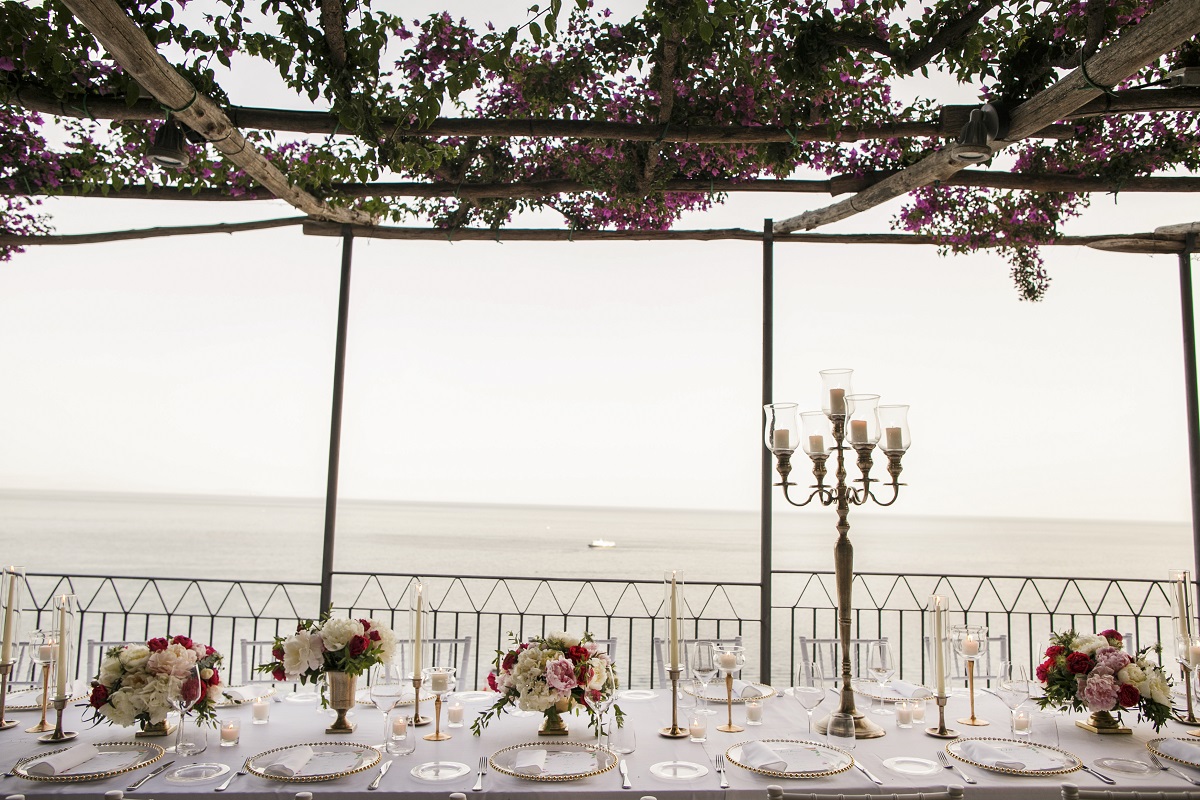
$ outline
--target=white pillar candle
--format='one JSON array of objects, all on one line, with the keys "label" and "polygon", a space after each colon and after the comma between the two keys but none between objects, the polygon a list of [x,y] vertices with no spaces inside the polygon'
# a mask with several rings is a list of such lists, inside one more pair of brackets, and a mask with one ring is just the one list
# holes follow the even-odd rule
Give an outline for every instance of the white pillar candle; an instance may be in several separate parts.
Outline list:
[{"label": "white pillar candle", "polygon": [[5,662],[12,660],[12,650],[17,609],[13,608],[16,604],[17,576],[16,567],[6,567],[4,576],[8,579],[7,596],[4,607],[3,634],[0,643],[0,661]]},{"label": "white pillar candle", "polygon": [[761,700],[747,700],[745,704],[746,712],[747,724],[760,724],[763,716],[763,706]]},{"label": "white pillar candle", "polygon": [[778,429],[773,432],[773,448],[781,450],[787,450],[791,449],[790,444],[790,431],[786,429]]},{"label": "white pillar candle", "polygon": [[1187,601],[1188,589],[1187,573],[1185,571],[1182,579],[1176,581],[1174,586],[1178,613],[1178,635],[1186,640],[1191,641],[1191,630],[1189,608]]},{"label": "white pillar candle", "polygon": [[448,691],[449,685],[449,674],[442,671],[435,671],[430,674],[430,692],[440,693]]},{"label": "white pillar candle", "polygon": [[453,724],[461,724],[464,717],[464,706],[460,703],[456,701],[448,706],[447,714],[448,716],[448,721]]},{"label": "white pillar candle", "polygon": [[237,720],[225,720],[221,722],[220,733],[220,738],[222,743],[237,743],[240,735],[240,722]]},{"label": "white pillar candle", "polygon": [[679,634],[678,605],[676,572],[672,571],[670,595],[670,620],[669,643],[670,669],[677,669],[681,667],[679,656]]},{"label": "white pillar candle", "polygon": [[261,699],[255,701],[252,706],[252,710],[253,720],[255,724],[261,724],[269,721],[270,709],[269,703]]},{"label": "white pillar candle", "polygon": [[934,617],[935,623],[934,628],[935,668],[937,683],[937,693],[939,697],[946,697],[944,652],[945,640],[945,625],[943,604],[941,596],[935,596],[934,603]]},{"label": "white pillar candle", "polygon": [[978,655],[979,651],[979,643],[969,634],[968,634],[962,645],[963,655],[967,657],[973,657]]},{"label": "white pillar candle", "polygon": [[849,438],[852,443],[865,443],[867,440],[867,424],[866,420],[851,420],[849,427]]},{"label": "white pillar candle", "polygon": [[392,722],[392,734],[395,736],[405,736],[407,733],[407,718],[401,715],[397,715]]},{"label": "white pillar candle", "polygon": [[813,454],[822,454],[825,452],[824,437],[818,434],[818,435],[809,435],[809,451]]},{"label": "white pillar candle", "polygon": [[905,726],[910,726],[913,721],[913,710],[907,702],[898,702],[895,707],[895,711],[898,725]]},{"label": "white pillar candle", "polygon": [[912,718],[913,722],[923,722],[925,718],[926,702],[924,698],[914,698],[910,703]]},{"label": "white pillar candle", "polygon": [[840,415],[845,415],[845,390],[836,388],[830,390],[829,394],[830,398],[830,410],[831,414]]},{"label": "white pillar candle", "polygon": [[60,597],[58,628],[59,634],[56,676],[56,697],[61,698],[66,697],[67,672],[69,671],[68,635],[70,631],[68,624],[68,594]]},{"label": "white pillar candle", "polygon": [[1013,713],[1013,733],[1024,734],[1030,733],[1032,725],[1032,719],[1030,710],[1018,708]]},{"label": "white pillar candle", "polygon": [[1200,666],[1200,641],[1194,640],[1189,649],[1189,666],[1194,669],[1198,666]]},{"label": "white pillar candle", "polygon": [[902,449],[903,445],[902,433],[902,429],[898,427],[885,427],[885,449],[890,450],[895,450]]},{"label": "white pillar candle", "polygon": [[702,741],[706,739],[707,724],[704,718],[700,717],[693,717],[689,724],[689,730],[691,741]]},{"label": "white pillar candle", "polygon": [[54,661],[57,644],[52,640],[39,646],[38,660],[42,663],[49,663]]},{"label": "white pillar candle", "polygon": [[728,671],[735,669],[737,665],[737,657],[735,653],[722,652],[717,655],[717,663],[719,668]]},{"label": "white pillar candle", "polygon": [[419,677],[422,673],[422,636],[423,594],[423,585],[419,582],[416,586],[416,609],[413,634],[413,677]]}]

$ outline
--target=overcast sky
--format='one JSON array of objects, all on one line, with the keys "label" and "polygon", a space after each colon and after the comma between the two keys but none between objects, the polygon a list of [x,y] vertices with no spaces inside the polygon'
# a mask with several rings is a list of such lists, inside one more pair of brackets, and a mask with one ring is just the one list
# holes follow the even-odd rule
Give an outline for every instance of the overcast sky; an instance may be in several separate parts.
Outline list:
[{"label": "overcast sky", "polygon": [[[760,246],[754,243],[436,243],[357,240],[354,252],[341,485],[344,498],[746,509],[756,507],[760,447]],[[1177,264],[1175,256],[1111,255],[1083,249],[1045,248],[1053,285],[1043,304],[1018,302],[1004,262],[990,253],[942,260],[931,247],[777,245],[775,398],[818,408],[818,369],[855,367],[855,389],[912,405],[913,448],[905,459],[903,514],[1184,520],[1190,515]],[[0,269],[0,488],[320,496],[324,487],[341,243],[290,230],[30,250]],[[237,204],[64,199],[46,203],[61,233],[289,216],[281,201]],[[1099,196],[1069,233],[1134,232],[1199,218],[1191,197]],[[783,218],[830,202],[828,197],[739,197],[678,227],[761,227],[764,217]],[[232,95],[236,104],[280,103],[260,71],[248,70]],[[825,229],[830,232],[885,231],[899,201]],[[942,89],[940,102],[973,102],[972,89]],[[518,224],[561,224],[547,216]]]}]

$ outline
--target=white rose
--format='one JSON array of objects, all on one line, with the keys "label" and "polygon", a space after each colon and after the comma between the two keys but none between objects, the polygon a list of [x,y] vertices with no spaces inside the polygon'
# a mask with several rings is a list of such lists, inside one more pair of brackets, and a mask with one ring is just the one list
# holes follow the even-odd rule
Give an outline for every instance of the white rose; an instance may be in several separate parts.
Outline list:
[{"label": "white rose", "polygon": [[1165,675],[1160,671],[1155,670],[1150,673],[1144,685],[1146,690],[1138,689],[1142,692],[1143,696],[1147,696],[1151,699],[1160,704],[1169,705],[1171,701],[1170,694],[1170,688],[1167,683]]},{"label": "white rose", "polygon": [[214,670],[210,668],[205,668],[200,671],[200,676],[202,680],[207,681],[211,680],[214,674]]},{"label": "white rose", "polygon": [[393,660],[396,651],[397,641],[395,634],[387,625],[373,619],[368,620],[371,626],[371,631],[378,631],[380,635],[381,658],[384,663],[389,663]]},{"label": "white rose", "polygon": [[1086,634],[1078,637],[1072,641],[1071,649],[1080,651],[1093,656],[1100,648],[1110,646],[1106,638],[1092,634]]},{"label": "white rose", "polygon": [[132,702],[132,693],[122,688],[109,697],[110,702],[100,709],[100,713],[114,724],[124,727],[132,726],[138,713]]},{"label": "white rose", "polygon": [[569,634],[563,631],[550,633],[545,639],[555,642],[560,642],[567,647],[572,647],[579,646],[581,642],[580,637]]},{"label": "white rose", "polygon": [[1139,665],[1132,663],[1117,672],[1116,678],[1120,683],[1131,684],[1139,688],[1139,692],[1146,679],[1146,673]]},{"label": "white rose", "polygon": [[324,663],[324,653],[321,637],[314,633],[307,631],[299,631],[283,644],[284,654],[283,663],[285,672],[290,680],[297,680],[306,670],[318,670],[322,668]]},{"label": "white rose", "polygon": [[145,645],[136,644],[130,645],[123,649],[120,654],[120,661],[128,670],[139,670],[144,669],[147,660],[151,654],[150,649]]},{"label": "white rose", "polygon": [[101,664],[98,677],[99,682],[110,687],[114,685],[120,678],[124,670],[123,669],[120,658],[114,657],[106,657]]},{"label": "white rose", "polygon": [[320,629],[320,635],[326,651],[337,651],[343,649],[355,636],[362,636],[365,632],[362,625],[358,620],[344,619],[329,619]]},{"label": "white rose", "polygon": [[594,658],[589,661],[589,665],[593,671],[587,689],[598,691],[603,689],[609,673],[609,667],[607,661],[598,658]]}]

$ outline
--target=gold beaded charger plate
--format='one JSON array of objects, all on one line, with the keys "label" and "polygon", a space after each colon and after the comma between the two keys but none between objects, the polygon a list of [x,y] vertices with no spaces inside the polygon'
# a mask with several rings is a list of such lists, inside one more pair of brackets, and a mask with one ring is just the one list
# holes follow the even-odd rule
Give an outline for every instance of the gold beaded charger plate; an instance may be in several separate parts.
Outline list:
[{"label": "gold beaded charger plate", "polygon": [[[688,694],[713,703],[724,703],[729,700],[728,691],[723,680],[717,680],[712,683],[701,693],[697,692],[693,687],[684,687],[683,691]],[[740,696],[735,693],[732,698],[733,703],[743,703],[749,700],[764,700],[776,695],[776,690],[767,684],[752,683],[751,685],[760,690],[761,694],[750,696]]]},{"label": "gold beaded charger plate", "polygon": [[[216,703],[214,707],[230,707],[240,705],[249,704],[275,696],[275,687],[271,684],[248,684],[228,687],[223,691],[221,700]],[[231,690],[237,690],[237,696],[227,693]]]},{"label": "gold beaded charger plate", "polygon": [[[1188,739],[1173,739],[1170,737],[1163,737],[1148,741],[1146,744],[1147,749],[1158,756],[1182,764],[1192,767],[1200,768],[1200,746]],[[1169,741],[1176,741],[1195,749],[1197,757],[1193,760],[1186,759],[1177,755],[1173,755],[1163,750],[1162,744]]]},{"label": "gold beaded charger plate", "polygon": [[583,779],[608,772],[617,765],[618,756],[610,750],[583,742],[563,741],[554,743],[534,742],[523,743],[503,748],[492,755],[489,760],[492,769],[502,774],[527,780],[550,782],[558,782]]},{"label": "gold beaded charger plate", "polygon": [[[381,755],[374,747],[357,743],[315,742],[283,746],[264,751],[247,759],[245,766],[247,772],[261,778],[289,782],[315,782],[333,780],[370,769],[380,763]],[[302,748],[310,748],[312,752],[311,758],[304,762],[294,774],[278,774],[266,771],[281,758]]]},{"label": "gold beaded charger plate", "polygon": [[[32,688],[16,691],[10,691],[6,696],[6,710],[11,711],[21,711],[40,710],[42,706],[42,692],[40,688]],[[84,699],[89,696],[85,694],[76,694],[68,699],[68,703],[73,703]],[[49,704],[49,708],[53,709],[53,705]]]},{"label": "gold beaded charger plate", "polygon": [[[962,737],[946,744],[946,751],[957,760],[988,771],[1013,775],[1041,776],[1066,774],[1081,769],[1084,763],[1072,753],[1049,745],[998,737]],[[970,757],[964,750],[971,747],[973,743],[981,743],[1005,760],[998,763],[985,763]]]},{"label": "gold beaded charger plate", "polygon": [[[374,701],[371,699],[369,687],[356,691],[356,704],[374,707]],[[422,687],[420,698],[422,703],[435,701],[436,695]],[[403,697],[396,703],[396,707],[406,706],[414,704],[414,696],[410,694]]]},{"label": "gold beaded charger plate", "polygon": [[814,741],[786,739],[762,739],[757,741],[770,747],[787,767],[781,770],[753,766],[743,752],[748,742],[742,742],[732,746],[725,753],[727,759],[737,766],[760,775],[771,777],[804,779],[835,775],[849,770],[854,764],[853,756],[847,750]]},{"label": "gold beaded charger plate", "polygon": [[918,694],[910,696],[899,693],[891,687],[882,687],[875,681],[852,679],[852,689],[854,693],[869,699],[889,703],[894,703],[902,700],[921,699],[934,699],[934,693],[926,687],[918,687],[925,690],[927,694]]},{"label": "gold beaded charger plate", "polygon": [[93,744],[99,754],[85,762],[55,775],[44,775],[32,774],[28,770],[35,762],[70,749],[69,747],[44,752],[19,760],[12,769],[13,774],[30,780],[48,782],[75,782],[99,780],[134,771],[157,761],[162,757],[165,751],[161,745],[138,741],[116,741]]}]

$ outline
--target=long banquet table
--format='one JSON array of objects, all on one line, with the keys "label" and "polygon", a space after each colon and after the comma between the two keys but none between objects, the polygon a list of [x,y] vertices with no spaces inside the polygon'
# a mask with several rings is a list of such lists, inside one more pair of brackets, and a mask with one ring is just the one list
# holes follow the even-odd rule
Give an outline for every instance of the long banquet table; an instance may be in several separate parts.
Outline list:
[{"label": "long banquet table", "polygon": [[[538,796],[604,800],[652,795],[660,800],[762,800],[769,784],[782,784],[789,790],[865,794],[935,790],[962,780],[945,769],[925,778],[900,775],[883,766],[883,760],[900,755],[932,759],[946,744],[925,734],[921,725],[899,730],[891,717],[872,717],[886,726],[886,737],[858,742],[853,756],[885,783],[879,788],[857,770],[819,779],[789,780],[761,776],[730,764],[727,768],[730,790],[720,789],[712,758],[734,744],[751,739],[807,738],[804,713],[794,701],[781,695],[764,701],[763,724],[734,735],[713,730],[724,718],[724,707],[711,719],[707,743],[660,738],[656,731],[670,721],[669,692],[658,691],[652,699],[619,701],[636,735],[636,752],[626,756],[633,790],[622,790],[618,770],[568,783],[537,782],[488,772],[481,795],[504,798]],[[442,742],[417,741],[416,753],[396,759],[380,786],[380,792],[402,792],[411,800],[446,799],[452,791],[470,793],[479,759],[513,744],[535,741],[538,717],[503,716],[476,738],[467,727],[451,729],[452,739]],[[174,768],[189,763],[218,761],[237,769],[245,759],[272,748],[301,742],[350,741],[372,745],[382,739],[383,716],[371,706],[359,705],[352,719],[359,727],[353,735],[334,736],[323,733],[330,719],[310,703],[274,702],[268,725],[252,725],[249,705],[221,709],[221,716],[242,719],[241,743],[233,747],[218,747],[216,730],[210,730],[207,752],[177,761]],[[1093,767],[1098,757],[1148,760],[1145,743],[1160,736],[1188,737],[1184,726],[1172,723],[1157,735],[1149,725],[1135,725],[1133,735],[1096,735],[1077,728],[1069,715],[1058,719],[1060,745]],[[1063,781],[1091,788],[1108,788],[1084,772],[1042,777],[1004,775],[960,764],[979,784],[966,786],[966,798],[1058,798]],[[367,799],[367,786],[378,772],[374,769],[328,782],[302,784],[262,779],[252,775],[237,777],[223,796],[232,800],[256,800],[263,797],[289,797],[297,791]],[[105,780],[75,783],[45,783],[14,777],[3,779],[3,794],[23,794],[29,797],[83,796],[99,798],[108,790],[121,789],[150,770],[144,769]],[[38,720],[35,711],[8,712],[22,724],[0,733],[0,766],[8,768],[21,758],[51,749],[23,731]],[[993,724],[975,729],[953,723],[962,736],[1008,736],[1008,709],[993,697],[979,692],[976,697],[977,714]],[[160,774],[146,783],[133,797],[211,797],[218,782],[174,784]],[[1112,772],[1117,789],[1175,791],[1191,788],[1179,777],[1155,770],[1139,778]],[[94,743],[130,739],[133,731],[104,725],[93,727],[81,722],[82,709],[74,707],[67,710],[68,728],[80,731],[77,741]],[[450,781],[430,782],[411,776],[413,766],[433,760],[454,760],[470,766],[470,773]],[[680,759],[705,764],[709,774],[690,780],[664,780],[650,773],[653,763]],[[585,718],[567,715],[572,740],[591,741]],[[948,721],[967,715],[967,698],[955,696],[948,705]],[[467,723],[487,702],[467,704]],[[734,722],[744,724],[744,708],[734,704]],[[834,703],[832,694],[816,715],[826,713]],[[1200,780],[1200,770],[1182,769]],[[161,745],[171,746],[171,739],[153,739]],[[432,713],[432,704],[422,704],[422,712]],[[870,701],[861,697],[859,706],[866,710]]]}]

